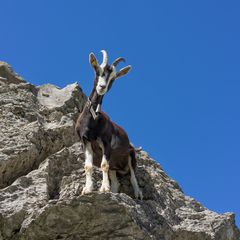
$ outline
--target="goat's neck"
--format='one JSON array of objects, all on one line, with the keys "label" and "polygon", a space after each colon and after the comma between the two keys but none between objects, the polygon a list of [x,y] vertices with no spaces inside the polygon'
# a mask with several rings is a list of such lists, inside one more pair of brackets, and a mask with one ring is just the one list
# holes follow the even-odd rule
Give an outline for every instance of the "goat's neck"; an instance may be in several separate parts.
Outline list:
[{"label": "goat's neck", "polygon": [[97,92],[95,88],[94,88],[91,93],[89,98],[91,102],[94,109],[95,111],[97,108],[99,104],[101,106],[103,98],[103,96],[97,94]]}]

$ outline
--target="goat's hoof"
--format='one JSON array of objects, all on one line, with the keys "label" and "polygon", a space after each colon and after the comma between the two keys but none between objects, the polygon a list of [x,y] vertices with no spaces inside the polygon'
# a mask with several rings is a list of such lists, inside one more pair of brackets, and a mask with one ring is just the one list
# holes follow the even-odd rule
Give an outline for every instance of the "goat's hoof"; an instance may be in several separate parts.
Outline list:
[{"label": "goat's hoof", "polygon": [[88,187],[84,187],[81,193],[81,195],[83,195],[88,194],[92,192],[92,188]]},{"label": "goat's hoof", "polygon": [[102,185],[99,190],[101,193],[105,193],[110,192],[110,186],[108,186]]},{"label": "goat's hoof", "polygon": [[143,200],[143,195],[141,190],[139,188],[138,191],[135,192],[135,198],[138,199]]}]

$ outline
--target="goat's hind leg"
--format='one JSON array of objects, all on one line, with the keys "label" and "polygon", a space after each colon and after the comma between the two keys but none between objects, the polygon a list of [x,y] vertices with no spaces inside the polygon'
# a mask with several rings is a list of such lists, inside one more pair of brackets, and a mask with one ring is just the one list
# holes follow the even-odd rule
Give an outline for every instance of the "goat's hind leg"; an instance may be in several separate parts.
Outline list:
[{"label": "goat's hind leg", "polygon": [[134,190],[135,197],[136,199],[140,198],[142,201],[143,197],[142,192],[139,187],[138,184],[134,171],[132,165],[131,161],[132,161],[131,155],[130,157],[129,155],[128,162],[128,163],[130,171],[130,180]]},{"label": "goat's hind leg", "polygon": [[109,170],[109,175],[111,182],[111,192],[116,193],[118,193],[120,184],[117,178],[116,174],[116,170]]},{"label": "goat's hind leg", "polygon": [[85,167],[86,181],[85,186],[82,191],[82,195],[85,194],[91,193],[93,189],[92,173],[93,171],[93,152],[92,147],[90,142],[87,142],[85,145]]}]

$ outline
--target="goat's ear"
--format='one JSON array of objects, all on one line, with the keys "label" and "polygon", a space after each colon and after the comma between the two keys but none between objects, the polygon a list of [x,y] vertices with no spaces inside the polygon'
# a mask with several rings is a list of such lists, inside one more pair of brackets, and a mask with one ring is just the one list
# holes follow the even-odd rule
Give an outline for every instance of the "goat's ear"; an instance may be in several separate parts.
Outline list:
[{"label": "goat's ear", "polygon": [[116,77],[117,78],[121,77],[127,74],[131,69],[131,65],[129,65],[125,67],[119,70],[121,71],[117,72]]},{"label": "goat's ear", "polygon": [[90,53],[89,56],[89,61],[92,66],[95,70],[97,73],[98,69],[98,63],[96,58],[94,54],[92,53]]}]

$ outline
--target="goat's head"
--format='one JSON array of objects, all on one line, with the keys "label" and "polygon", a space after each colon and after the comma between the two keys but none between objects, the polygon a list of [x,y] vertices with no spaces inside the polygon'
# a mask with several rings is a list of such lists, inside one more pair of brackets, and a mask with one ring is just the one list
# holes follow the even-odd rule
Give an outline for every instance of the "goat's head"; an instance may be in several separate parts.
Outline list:
[{"label": "goat's head", "polygon": [[94,85],[98,94],[99,95],[103,95],[108,91],[109,91],[114,81],[115,80],[120,77],[126,74],[130,71],[131,67],[130,65],[127,66],[123,68],[118,71],[117,72],[116,67],[121,61],[125,62],[124,58],[118,57],[110,66],[108,63],[108,58],[106,50],[102,50],[103,58],[103,62],[99,65],[97,60],[94,54],[90,53],[89,57],[89,61],[93,68],[95,72],[96,76],[95,80]]}]

